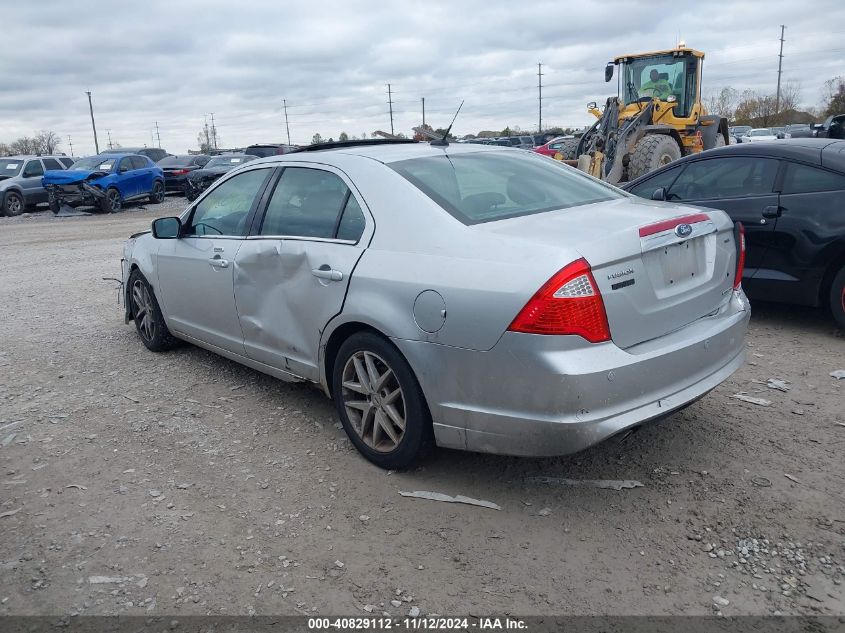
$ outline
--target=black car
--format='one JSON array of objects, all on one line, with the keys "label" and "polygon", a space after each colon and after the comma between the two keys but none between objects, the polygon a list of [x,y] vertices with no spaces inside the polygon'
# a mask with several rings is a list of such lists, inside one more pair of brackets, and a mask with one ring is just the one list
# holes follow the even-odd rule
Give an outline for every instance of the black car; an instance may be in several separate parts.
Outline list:
[{"label": "black car", "polygon": [[258,158],[257,156],[242,154],[231,154],[212,157],[203,168],[192,171],[187,175],[185,183],[185,194],[189,201],[195,200],[200,194],[225,173],[245,163]]},{"label": "black car", "polygon": [[256,156],[261,158],[289,153],[297,149],[297,146],[284,144],[255,144],[243,149],[244,153],[249,155]]},{"label": "black car", "polygon": [[160,148],[148,147],[123,147],[100,151],[100,154],[136,154],[146,156],[154,162],[156,162],[170,155],[167,151]]},{"label": "black car", "polygon": [[829,305],[839,325],[845,329],[845,141],[825,139],[794,139],[787,142],[754,143],[726,146],[689,156],[623,185],[623,189],[638,196],[655,200],[665,200],[721,209],[745,226],[747,251],[742,285],[752,299],[817,306]]},{"label": "black car", "polygon": [[831,115],[821,124],[814,126],[812,135],[820,138],[841,139],[845,139],[845,114]]},{"label": "black car", "polygon": [[158,166],[163,170],[165,179],[165,186],[167,191],[173,191],[186,192],[186,183],[188,174],[203,167],[210,161],[211,157],[206,155],[177,155],[173,156],[168,156],[157,162]]},{"label": "black car", "polygon": [[785,132],[790,135],[791,138],[809,138],[813,137],[812,127],[808,124],[789,124],[785,126]]}]

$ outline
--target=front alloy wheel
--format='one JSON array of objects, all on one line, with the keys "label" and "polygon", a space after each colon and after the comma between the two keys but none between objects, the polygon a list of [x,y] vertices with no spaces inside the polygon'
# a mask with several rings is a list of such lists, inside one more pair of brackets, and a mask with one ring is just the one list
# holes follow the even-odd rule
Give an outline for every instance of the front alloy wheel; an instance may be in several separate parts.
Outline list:
[{"label": "front alloy wheel", "polygon": [[104,197],[102,200],[102,208],[105,213],[115,213],[121,210],[122,204],[121,196],[118,190],[114,188],[109,188],[105,193]]},{"label": "front alloy wheel", "polygon": [[128,293],[127,299],[137,332],[145,346],[150,350],[156,352],[166,351],[176,345],[177,341],[171,334],[165,322],[153,290],[139,270],[134,270],[127,281]]},{"label": "front alloy wheel", "polygon": [[401,442],[406,428],[405,411],[405,402],[401,387],[393,371],[384,359],[370,351],[357,351],[349,358],[343,370],[343,400],[347,415],[354,430],[364,443],[377,452],[387,453],[396,449]]},{"label": "front alloy wheel", "polygon": [[4,208],[5,214],[8,216],[15,216],[19,215],[23,212],[25,205],[22,197],[16,192],[11,191],[6,193]]},{"label": "front alloy wheel", "polygon": [[153,316],[153,309],[149,292],[144,281],[137,277],[132,287],[133,312],[139,334],[146,344],[154,340],[156,332],[156,326]]}]

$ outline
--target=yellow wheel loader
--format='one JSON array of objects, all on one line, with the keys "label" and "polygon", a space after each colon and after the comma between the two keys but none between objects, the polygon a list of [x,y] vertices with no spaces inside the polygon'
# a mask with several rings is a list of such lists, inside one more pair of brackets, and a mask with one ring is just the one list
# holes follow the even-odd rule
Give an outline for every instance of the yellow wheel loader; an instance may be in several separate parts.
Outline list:
[{"label": "yellow wheel loader", "polygon": [[576,161],[578,167],[596,177],[613,184],[631,180],[689,154],[728,144],[728,127],[726,118],[707,114],[701,101],[701,81],[704,53],[688,48],[681,42],[675,49],[617,57],[605,67],[605,82],[613,78],[615,68],[619,67],[617,96],[608,98],[603,108],[599,109],[595,102],[588,104],[588,111],[597,117],[597,121],[580,138],[567,140],[560,150],[562,160]]}]

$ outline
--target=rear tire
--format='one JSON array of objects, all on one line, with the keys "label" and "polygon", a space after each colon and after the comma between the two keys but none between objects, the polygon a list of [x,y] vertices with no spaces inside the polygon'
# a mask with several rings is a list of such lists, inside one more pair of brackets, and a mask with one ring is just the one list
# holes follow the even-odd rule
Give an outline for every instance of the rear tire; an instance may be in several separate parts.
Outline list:
[{"label": "rear tire", "polygon": [[104,197],[100,201],[100,208],[105,213],[117,213],[122,207],[122,200],[119,192],[116,188],[111,187],[106,190]]},{"label": "rear tire", "polygon": [[561,155],[561,160],[573,160],[578,158],[576,154],[580,139],[575,139],[567,139],[562,142],[558,151]]},{"label": "rear tire", "polygon": [[19,215],[24,212],[25,208],[24,198],[16,192],[10,191],[6,193],[3,206],[3,212],[10,217]]},{"label": "rear tire", "polygon": [[843,267],[834,278],[831,287],[829,301],[830,308],[835,320],[840,328],[845,329],[845,267]]},{"label": "rear tire", "polygon": [[149,198],[150,203],[157,204],[161,203],[165,197],[165,189],[164,184],[159,181],[156,181],[153,186],[153,188]]},{"label": "rear tire", "polygon": [[631,155],[631,159],[628,167],[629,171],[629,180],[633,180],[641,176],[680,159],[682,155],[681,150],[674,138],[668,135],[660,134],[651,134],[640,139]]},{"label": "rear tire", "polygon": [[136,269],[131,274],[127,283],[129,289],[127,295],[136,330],[143,343],[150,351],[157,352],[167,351],[178,345],[178,340],[169,332],[153,290],[143,275]]},{"label": "rear tire", "polygon": [[405,469],[422,459],[434,445],[430,414],[419,384],[407,362],[395,346],[380,336],[369,332],[359,332],[347,339],[340,347],[332,371],[332,393],[338,415],[345,430],[351,441],[363,456],[376,465],[386,469]]}]

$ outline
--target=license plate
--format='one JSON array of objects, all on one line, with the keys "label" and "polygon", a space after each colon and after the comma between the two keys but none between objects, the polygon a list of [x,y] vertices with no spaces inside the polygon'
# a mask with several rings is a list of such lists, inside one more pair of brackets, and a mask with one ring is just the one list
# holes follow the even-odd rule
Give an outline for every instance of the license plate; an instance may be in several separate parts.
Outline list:
[{"label": "license plate", "polygon": [[702,266],[704,262],[702,247],[703,240],[695,239],[676,244],[669,245],[652,252],[659,261],[659,268],[662,273],[664,286],[673,286],[677,284],[690,281],[704,272]]}]

